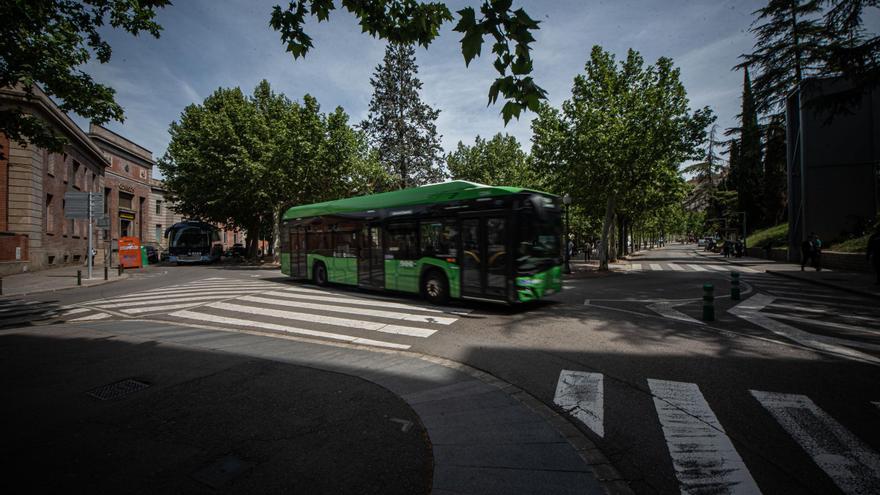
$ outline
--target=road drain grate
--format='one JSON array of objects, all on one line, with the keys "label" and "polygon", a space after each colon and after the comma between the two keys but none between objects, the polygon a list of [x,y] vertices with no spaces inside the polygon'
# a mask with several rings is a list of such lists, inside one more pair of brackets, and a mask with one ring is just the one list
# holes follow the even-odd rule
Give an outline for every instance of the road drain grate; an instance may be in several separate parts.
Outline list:
[{"label": "road drain grate", "polygon": [[87,395],[103,401],[117,399],[146,388],[151,384],[131,379],[127,379],[121,381],[102,386],[87,392]]}]

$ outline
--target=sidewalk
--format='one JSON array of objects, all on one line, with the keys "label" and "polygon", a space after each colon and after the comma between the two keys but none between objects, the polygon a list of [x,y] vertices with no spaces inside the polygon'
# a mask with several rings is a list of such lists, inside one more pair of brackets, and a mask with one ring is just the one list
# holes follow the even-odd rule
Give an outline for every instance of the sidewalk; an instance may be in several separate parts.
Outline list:
[{"label": "sidewalk", "polygon": [[[5,411],[6,439],[2,448],[10,468],[38,492],[85,487],[98,492],[362,493],[407,494],[632,493],[596,447],[566,419],[530,395],[490,375],[452,361],[413,353],[320,344],[305,340],[154,322],[130,320],[22,328],[0,332],[0,371],[11,384],[7,393],[16,398]],[[131,392],[102,402],[89,393]],[[28,476],[33,468],[54,476]],[[127,388],[112,385],[131,378]]]},{"label": "sidewalk", "polygon": [[796,279],[817,285],[829,287],[865,296],[880,298],[880,285],[876,285],[874,274],[870,273],[844,271],[838,270],[827,270],[817,271],[813,268],[806,268],[803,272],[799,264],[780,262],[758,258],[745,257],[737,258],[724,258],[722,254],[706,252],[700,249],[695,249],[695,253],[702,257],[709,258],[716,262],[725,262],[731,264],[739,264],[746,265],[754,269],[778,276]]},{"label": "sidewalk", "polygon": [[128,274],[124,274],[120,277],[116,268],[112,267],[108,268],[108,280],[104,280],[104,265],[93,266],[93,279],[87,279],[88,273],[87,266],[69,266],[32,272],[21,273],[0,278],[2,289],[0,296],[15,296],[69,289],[77,287],[77,269],[82,272],[82,286],[94,286],[128,278]]}]

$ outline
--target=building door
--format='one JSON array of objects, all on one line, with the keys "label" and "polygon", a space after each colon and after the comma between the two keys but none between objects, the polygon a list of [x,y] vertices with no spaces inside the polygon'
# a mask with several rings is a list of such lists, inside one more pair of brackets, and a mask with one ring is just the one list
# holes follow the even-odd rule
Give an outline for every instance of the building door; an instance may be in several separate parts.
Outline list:
[{"label": "building door", "polygon": [[384,256],[382,248],[382,230],[379,224],[375,223],[373,224],[366,224],[359,233],[357,262],[358,268],[358,285],[371,288],[380,288],[384,287]]},{"label": "building door", "polygon": [[305,233],[301,227],[291,228],[290,237],[291,258],[290,258],[291,276],[297,278],[307,278],[306,253],[306,238]]}]

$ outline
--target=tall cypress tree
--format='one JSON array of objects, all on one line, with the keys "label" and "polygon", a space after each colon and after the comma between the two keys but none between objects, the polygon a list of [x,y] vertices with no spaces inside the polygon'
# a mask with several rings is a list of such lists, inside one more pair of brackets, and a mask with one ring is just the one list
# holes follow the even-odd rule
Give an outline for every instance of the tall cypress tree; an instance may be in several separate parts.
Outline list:
[{"label": "tall cypress tree", "polygon": [[779,116],[773,116],[766,127],[766,137],[764,159],[763,182],[763,192],[765,221],[766,225],[777,225],[784,220],[787,196],[786,130],[784,119]]},{"label": "tall cypress tree", "polygon": [[757,36],[753,53],[742,55],[743,61],[737,68],[751,67],[757,71],[754,83],[754,96],[757,110],[762,113],[775,113],[780,110],[785,97],[805,76],[818,70],[824,45],[823,30],[820,15],[825,0],[769,0],[765,7],[755,12],[758,16],[750,30]]},{"label": "tall cypress tree", "polygon": [[746,222],[750,230],[754,227],[763,224],[762,181],[763,171],[762,154],[761,131],[758,121],[758,114],[752,90],[748,66],[744,71],[740,137],[739,160],[736,181],[736,188],[738,195],[738,210],[746,213]]},{"label": "tall cypress tree", "polygon": [[441,111],[433,109],[421,100],[419,93],[423,83],[417,78],[418,68],[415,59],[415,49],[412,45],[389,43],[382,64],[377,67],[370,81],[374,89],[367,118],[360,126],[366,133],[372,146],[377,150],[379,161],[394,178],[400,189],[443,180],[447,177],[442,164],[442,150],[435,123]]}]

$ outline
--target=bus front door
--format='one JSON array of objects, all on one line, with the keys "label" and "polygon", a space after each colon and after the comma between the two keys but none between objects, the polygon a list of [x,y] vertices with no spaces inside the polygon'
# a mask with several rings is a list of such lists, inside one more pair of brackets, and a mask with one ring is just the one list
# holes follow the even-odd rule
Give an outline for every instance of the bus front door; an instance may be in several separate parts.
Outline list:
[{"label": "bus front door", "polygon": [[481,216],[465,218],[461,220],[461,240],[462,244],[461,267],[461,292],[463,296],[497,299],[505,297],[509,270],[507,251],[507,222],[504,216]]},{"label": "bus front door", "polygon": [[358,267],[358,285],[363,287],[372,288],[384,288],[384,257],[382,249],[381,236],[382,235],[381,228],[379,224],[364,226],[359,233],[359,246],[357,263]]}]

